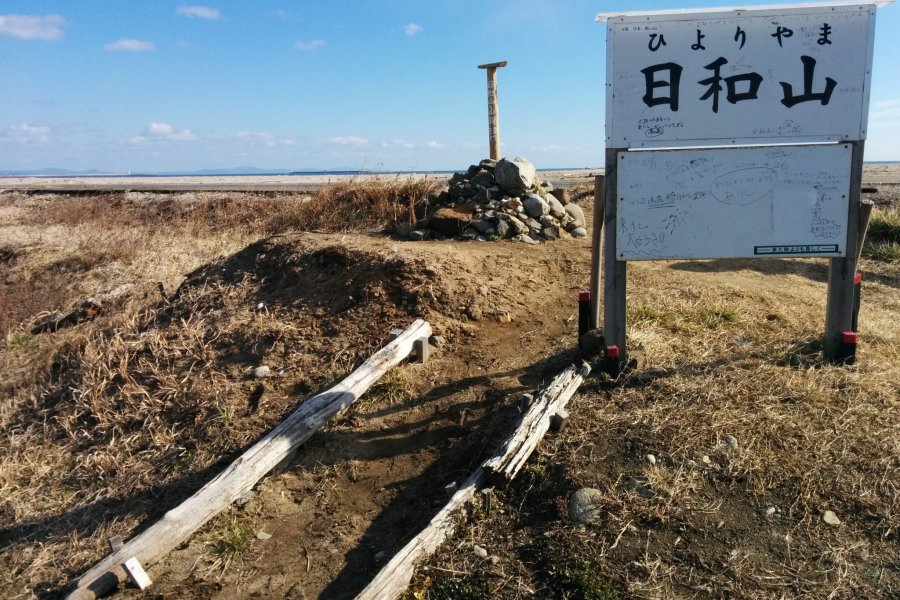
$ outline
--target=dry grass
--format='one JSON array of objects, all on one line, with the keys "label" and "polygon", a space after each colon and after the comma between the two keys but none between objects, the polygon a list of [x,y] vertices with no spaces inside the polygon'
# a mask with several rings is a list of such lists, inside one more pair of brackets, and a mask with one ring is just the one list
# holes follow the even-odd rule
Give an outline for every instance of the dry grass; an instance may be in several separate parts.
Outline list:
[{"label": "dry grass", "polygon": [[[782,282],[768,281],[755,290],[760,275],[747,273],[718,282],[712,274],[680,280],[664,267],[636,265],[630,274],[630,343],[650,357],[646,368],[611,382],[599,378],[587,383],[570,404],[571,419],[564,435],[550,436],[511,488],[498,492],[490,515],[477,508],[458,535],[418,573],[411,591],[437,598],[594,598],[759,597],[884,598],[900,594],[900,546],[900,331],[895,322],[900,274],[893,270],[890,295],[868,294],[861,319],[865,343],[857,368],[824,366],[812,352],[821,326],[818,319],[824,301]],[[575,525],[567,517],[567,497],[580,486],[600,489],[602,519],[591,526]],[[835,511],[844,524],[834,528],[821,520],[825,510]],[[802,346],[807,354],[798,369],[785,358]],[[489,550],[490,561],[473,555],[473,542]],[[737,449],[726,444],[725,435],[738,439]]]},{"label": "dry grass", "polygon": [[895,264],[900,263],[900,204],[894,204],[885,206],[876,207],[873,211],[864,248],[864,256],[871,259]]},{"label": "dry grass", "polygon": [[[131,535],[136,527],[159,515],[160,508],[190,494],[228,459],[268,429],[331,372],[349,369],[380,340],[339,322],[359,312],[379,318],[386,327],[404,322],[422,306],[405,291],[409,274],[422,271],[398,261],[385,266],[368,256],[342,254],[342,250],[287,255],[255,245],[219,267],[216,263],[261,235],[311,229],[343,230],[384,227],[407,216],[428,190],[428,184],[382,181],[369,186],[342,184],[313,196],[297,194],[198,195],[109,194],[89,196],[2,194],[0,229],[8,243],[0,249],[0,387],[4,398],[0,412],[0,595],[52,595],[98,557],[110,535]],[[85,299],[125,284],[133,290],[105,305],[95,321],[49,334],[31,335],[32,324],[52,311],[66,312]],[[211,547],[223,569],[241,554],[247,527],[225,523]],[[368,402],[391,403],[407,398],[403,381],[391,377]],[[248,371],[266,360],[277,375],[263,384],[251,379]],[[350,352],[327,339],[340,326],[346,339],[358,338]],[[299,275],[317,285],[285,290],[284,277]],[[206,262],[213,263],[173,294],[184,274]],[[352,307],[331,303],[336,291],[359,298]],[[162,297],[156,282],[164,282]]]}]

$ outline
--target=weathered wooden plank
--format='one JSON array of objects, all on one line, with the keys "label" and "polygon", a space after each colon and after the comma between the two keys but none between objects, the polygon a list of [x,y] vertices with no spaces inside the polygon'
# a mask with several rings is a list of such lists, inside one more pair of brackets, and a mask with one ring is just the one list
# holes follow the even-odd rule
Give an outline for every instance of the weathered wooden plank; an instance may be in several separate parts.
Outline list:
[{"label": "weathered wooden plank", "polygon": [[591,369],[585,364],[580,369],[572,365],[555,378],[545,390],[541,392],[524,415],[516,429],[504,443],[497,455],[486,461],[483,466],[489,481],[498,485],[507,483],[513,479],[533,452],[550,427],[552,419],[559,411],[565,408],[568,402]]},{"label": "weathered wooden plank", "polygon": [[[488,464],[507,465],[513,478],[543,437],[550,425],[551,418],[564,408],[590,369],[586,364],[580,368],[570,367],[554,379],[544,392],[539,395],[512,435],[495,456],[487,460],[464,482],[462,486],[421,532],[406,544],[385,566],[355,600],[392,600],[400,596],[407,588],[420,561],[434,553],[444,540],[454,532],[457,524],[454,513],[471,501],[474,494],[488,482]],[[486,510],[490,510],[490,494],[485,496]]]},{"label": "weathered wooden plank", "polygon": [[170,551],[218,513],[243,496],[263,477],[332,418],[349,406],[390,369],[398,364],[412,352],[415,340],[430,337],[431,326],[423,320],[417,320],[398,337],[373,355],[338,385],[305,401],[290,415],[216,477],[183,503],[166,513],[163,518],[96,565],[79,579],[69,598],[78,600],[95,598],[113,589],[128,576],[122,564],[134,556],[145,568],[156,564]]},{"label": "weathered wooden plank", "polygon": [[478,468],[463,484],[450,500],[435,516],[426,527],[399,551],[356,598],[356,600],[393,600],[406,590],[414,574],[415,568],[419,561],[435,552],[445,539],[455,531],[456,525],[455,512],[466,505],[472,498],[477,490],[484,486],[485,476],[483,468]]}]

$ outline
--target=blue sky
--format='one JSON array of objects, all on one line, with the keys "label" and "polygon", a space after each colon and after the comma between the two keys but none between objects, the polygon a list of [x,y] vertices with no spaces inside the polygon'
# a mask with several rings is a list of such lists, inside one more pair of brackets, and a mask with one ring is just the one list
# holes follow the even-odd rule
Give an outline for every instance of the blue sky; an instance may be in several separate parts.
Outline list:
[{"label": "blue sky", "polygon": [[[605,26],[593,21],[598,12],[730,5],[727,1],[586,1],[498,0],[483,2],[457,0],[287,1],[212,1],[205,3],[122,0],[61,1],[4,0],[0,5],[0,170],[53,167],[145,172],[243,166],[282,168],[453,169],[464,167],[487,155],[485,74],[475,65],[507,59],[509,66],[499,71],[500,123],[504,155],[524,155],[542,168],[596,166],[603,162],[604,136]],[[900,7],[892,5],[878,11],[866,160],[900,160],[900,40]]]}]

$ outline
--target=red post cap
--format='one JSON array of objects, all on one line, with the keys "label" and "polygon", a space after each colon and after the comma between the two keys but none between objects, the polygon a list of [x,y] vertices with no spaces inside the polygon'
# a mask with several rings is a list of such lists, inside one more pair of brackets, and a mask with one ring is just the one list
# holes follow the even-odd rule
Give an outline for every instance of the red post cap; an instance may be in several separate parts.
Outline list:
[{"label": "red post cap", "polygon": [[586,290],[581,290],[578,297],[579,302],[588,301],[590,300],[591,296],[590,291]]},{"label": "red post cap", "polygon": [[841,333],[843,343],[856,345],[858,342],[859,334],[855,332],[849,331],[845,331]]},{"label": "red post cap", "polygon": [[612,358],[618,358],[620,354],[619,346],[615,345],[607,345],[606,348],[606,353],[607,357]]}]

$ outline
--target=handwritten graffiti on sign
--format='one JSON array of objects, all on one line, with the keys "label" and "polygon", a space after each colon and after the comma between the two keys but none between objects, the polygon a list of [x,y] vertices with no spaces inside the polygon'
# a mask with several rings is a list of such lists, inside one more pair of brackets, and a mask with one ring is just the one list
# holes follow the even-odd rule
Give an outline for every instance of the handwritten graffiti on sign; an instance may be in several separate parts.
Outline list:
[{"label": "handwritten graffiti on sign", "polygon": [[851,151],[848,144],[769,147],[624,151],[618,154],[617,260],[645,260],[687,258],[722,258],[768,256],[844,256],[846,251]]},{"label": "handwritten graffiti on sign", "polygon": [[615,147],[694,146],[698,145],[838,141],[865,139],[875,4],[799,7],[609,17],[607,27],[607,146]]}]

